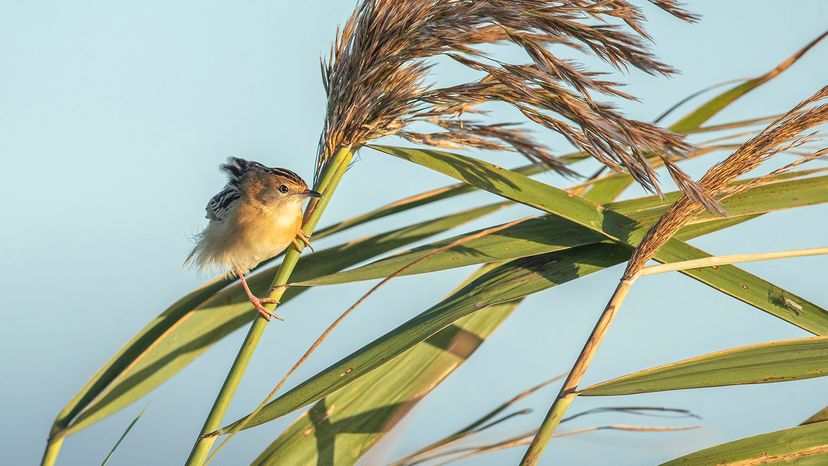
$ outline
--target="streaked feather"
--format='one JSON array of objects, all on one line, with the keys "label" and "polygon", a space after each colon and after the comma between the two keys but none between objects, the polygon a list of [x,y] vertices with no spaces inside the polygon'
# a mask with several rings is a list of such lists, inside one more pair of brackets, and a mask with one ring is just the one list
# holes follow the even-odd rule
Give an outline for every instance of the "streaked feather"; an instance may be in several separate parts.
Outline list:
[{"label": "streaked feather", "polygon": [[234,204],[240,198],[240,194],[237,184],[230,183],[225,186],[223,190],[211,198],[206,207],[206,218],[217,221],[223,221],[232,209]]}]

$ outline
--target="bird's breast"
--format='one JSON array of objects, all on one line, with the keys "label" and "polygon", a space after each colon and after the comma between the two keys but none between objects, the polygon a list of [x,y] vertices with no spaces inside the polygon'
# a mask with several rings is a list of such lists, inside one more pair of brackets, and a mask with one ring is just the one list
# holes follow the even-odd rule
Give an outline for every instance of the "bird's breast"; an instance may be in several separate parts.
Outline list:
[{"label": "bird's breast", "polygon": [[240,212],[240,222],[243,226],[243,241],[248,244],[252,252],[263,260],[278,254],[288,247],[297,234],[302,225],[302,212],[300,208],[272,208],[268,209],[254,209],[248,212]]}]

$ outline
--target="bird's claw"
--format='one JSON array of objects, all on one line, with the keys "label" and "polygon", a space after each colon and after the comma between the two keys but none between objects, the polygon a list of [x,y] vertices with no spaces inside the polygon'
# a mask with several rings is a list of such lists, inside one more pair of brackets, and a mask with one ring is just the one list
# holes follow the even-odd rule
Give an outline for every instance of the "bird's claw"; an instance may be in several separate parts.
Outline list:
[{"label": "bird's claw", "polygon": [[268,310],[263,304],[279,304],[278,300],[270,298],[261,298],[251,297],[250,300],[251,303],[259,314],[268,321],[270,321],[271,317],[275,317],[278,320],[283,321],[284,319],[276,313]]},{"label": "bird's claw", "polygon": [[293,244],[296,246],[297,250],[302,250],[298,243],[297,238],[306,246],[306,247],[310,248],[312,252],[316,252],[315,251],[310,241],[310,236],[302,230],[300,229],[297,234],[297,237],[293,239]]}]

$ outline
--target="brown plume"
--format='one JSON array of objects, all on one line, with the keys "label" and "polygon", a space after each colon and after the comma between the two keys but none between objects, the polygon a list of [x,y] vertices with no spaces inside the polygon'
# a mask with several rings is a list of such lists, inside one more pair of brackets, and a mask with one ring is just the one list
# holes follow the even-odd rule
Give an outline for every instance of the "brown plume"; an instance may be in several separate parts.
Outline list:
[{"label": "brown plume", "polygon": [[[626,99],[634,99],[619,89],[620,85],[572,60],[561,58],[553,50],[569,49],[599,57],[621,71],[633,67],[652,74],[670,75],[675,70],[655,59],[648,49],[641,10],[626,0],[579,0],[557,1],[517,0],[362,0],[340,32],[322,69],[328,104],[324,130],[320,142],[317,172],[339,147],[358,146],[376,138],[395,134],[415,143],[443,147],[468,147],[519,152],[533,161],[543,162],[563,173],[572,173],[544,146],[533,139],[522,125],[479,121],[487,115],[478,107],[491,102],[507,103],[520,111],[528,120],[563,135],[569,142],[615,170],[627,170],[638,182],[649,189],[658,190],[655,172],[645,159],[655,153],[664,158],[669,172],[683,190],[694,198],[706,201],[697,188],[669,159],[690,147],[681,137],[646,123],[627,119],[608,104],[594,100],[595,94]],[[444,56],[480,74],[478,80],[440,88],[427,80],[429,71],[435,57]],[[497,60],[480,46],[507,42],[523,48],[532,63],[514,64]],[[683,20],[696,20],[673,0],[650,0],[653,4]],[[437,125],[434,132],[412,131],[408,126],[417,122]]]},{"label": "brown plume", "polygon": [[[749,183],[732,184],[736,179],[758,167],[772,157],[812,141],[817,133],[810,130],[828,122],[828,103],[819,103],[828,98],[828,85],[775,120],[765,129],[742,145],[726,159],[711,168],[701,179],[698,184],[707,195],[721,199],[745,190],[770,177],[789,170],[808,161],[824,156],[828,151],[828,147],[807,153],[789,164]],[[628,264],[625,274],[627,278],[635,276],[662,246],[682,227],[690,220],[700,213],[702,205],[685,195],[675,202],[649,231],[634,253]]]}]

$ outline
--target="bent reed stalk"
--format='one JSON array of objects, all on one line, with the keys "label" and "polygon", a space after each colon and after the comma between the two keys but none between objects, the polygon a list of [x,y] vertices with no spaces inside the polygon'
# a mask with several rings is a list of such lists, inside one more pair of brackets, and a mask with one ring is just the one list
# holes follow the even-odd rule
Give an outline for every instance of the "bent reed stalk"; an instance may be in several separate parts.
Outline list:
[{"label": "bent reed stalk", "polygon": [[[199,436],[186,462],[186,466],[200,466],[204,463],[216,437],[207,435],[219,428],[236,390],[268,323],[267,319],[259,315],[252,324],[200,432]],[[316,204],[308,206],[303,224],[303,231],[311,235],[353,157],[353,151],[350,146],[339,150],[330,161],[330,165],[325,170],[316,188],[323,196]],[[286,290],[284,286],[288,281],[300,257],[301,249],[291,248],[286,252],[282,263],[271,285],[271,289],[267,297],[278,301]],[[272,313],[278,304],[270,304],[268,308]]]},{"label": "bent reed stalk", "polygon": [[[640,276],[647,262],[688,222],[703,210],[703,205],[686,194],[677,200],[648,232],[631,256],[621,280],[591,333],[556,399],[550,408],[537,434],[533,439],[521,462],[523,466],[536,464],[568,408],[578,394],[577,388],[606,333],[635,280]],[[782,173],[811,160],[822,157],[827,149],[820,149],[749,183],[731,184],[738,178],[746,174],[774,156],[812,141],[813,134],[805,134],[811,129],[828,122],[828,104],[810,106],[828,98],[828,85],[774,121],[760,133],[745,143],[724,160],[707,171],[698,184],[709,197],[721,199],[736,194],[775,175]]]}]

